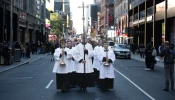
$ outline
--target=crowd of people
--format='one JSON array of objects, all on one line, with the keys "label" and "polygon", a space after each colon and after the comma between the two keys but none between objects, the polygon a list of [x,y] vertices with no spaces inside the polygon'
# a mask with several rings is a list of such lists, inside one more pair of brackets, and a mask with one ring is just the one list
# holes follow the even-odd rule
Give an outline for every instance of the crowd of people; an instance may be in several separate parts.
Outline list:
[{"label": "crowd of people", "polygon": [[51,60],[52,61],[54,55],[55,63],[55,64],[52,72],[56,74],[56,85],[57,89],[61,89],[62,92],[65,92],[70,89],[75,87],[79,87],[80,91],[82,91],[86,92],[88,87],[94,87],[96,86],[102,90],[100,91],[108,91],[108,89],[113,89],[113,84],[115,76],[114,74],[113,63],[115,59],[115,56],[113,50],[108,48],[108,43],[104,41],[100,40],[98,42],[94,41],[87,40],[87,39],[86,35],[83,35],[81,39],[81,40],[74,39],[66,41],[63,38],[60,42],[60,46],[54,50],[53,49]]},{"label": "crowd of people", "polygon": [[[31,54],[38,54],[39,52],[38,53],[39,49],[38,50],[39,46],[40,45],[36,45],[38,44],[33,42],[29,43],[29,42],[24,43],[20,43],[17,41],[12,43],[12,48],[9,48],[9,44],[10,46],[9,42],[3,41],[5,42],[1,42],[0,45],[0,64],[8,65],[10,64],[9,62],[11,58],[9,58],[13,56],[15,62],[15,58],[16,54],[18,56],[18,60],[16,61],[21,61],[19,60],[23,57],[24,58],[30,58]],[[46,45],[46,48],[50,48],[50,44],[48,43],[43,44]],[[17,51],[19,52],[16,52]]]}]

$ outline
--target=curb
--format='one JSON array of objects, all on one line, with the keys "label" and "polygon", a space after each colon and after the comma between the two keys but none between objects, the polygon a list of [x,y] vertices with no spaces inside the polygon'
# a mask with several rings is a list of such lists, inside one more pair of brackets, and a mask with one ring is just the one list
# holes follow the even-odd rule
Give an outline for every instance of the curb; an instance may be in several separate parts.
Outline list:
[{"label": "curb", "polygon": [[[145,63],[144,61],[141,61],[137,59],[131,58],[133,60]],[[155,64],[155,66],[162,68],[163,68],[163,66]]]},{"label": "curb", "polygon": [[5,70],[0,71],[0,73],[2,73],[10,70],[18,67],[29,63],[30,62],[26,62],[19,64],[13,67],[5,69]]},{"label": "curb", "polygon": [[2,73],[10,70],[21,66],[27,64],[32,63],[39,60],[40,59],[44,58],[45,56],[41,57],[38,58],[38,59],[28,62],[30,61],[24,62],[22,63],[10,68],[8,68],[4,70],[0,71],[0,73]]},{"label": "curb", "polygon": [[35,60],[29,62],[27,63],[32,63],[41,59],[47,56],[48,55],[40,57]]}]

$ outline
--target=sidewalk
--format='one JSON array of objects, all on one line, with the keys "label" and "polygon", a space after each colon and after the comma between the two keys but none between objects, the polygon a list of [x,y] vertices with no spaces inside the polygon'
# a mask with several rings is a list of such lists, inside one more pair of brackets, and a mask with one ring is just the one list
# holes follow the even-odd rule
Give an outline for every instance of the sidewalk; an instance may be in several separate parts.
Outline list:
[{"label": "sidewalk", "polygon": [[[131,57],[131,59],[136,60],[141,62],[145,62],[145,58],[141,58],[139,54],[132,54]],[[156,63],[158,64],[154,65],[162,68],[164,68],[164,63],[158,62]]]},{"label": "sidewalk", "polygon": [[22,58],[20,62],[15,62],[11,65],[0,65],[0,73],[4,72],[9,70],[20,66],[26,64],[34,62],[48,55],[46,54],[33,54],[35,55],[31,55],[30,58]]}]

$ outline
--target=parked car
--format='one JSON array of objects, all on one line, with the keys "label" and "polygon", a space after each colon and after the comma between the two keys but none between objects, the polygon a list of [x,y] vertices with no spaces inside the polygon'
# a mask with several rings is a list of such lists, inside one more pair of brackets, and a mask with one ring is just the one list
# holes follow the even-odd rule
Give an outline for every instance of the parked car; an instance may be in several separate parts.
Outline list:
[{"label": "parked car", "polygon": [[114,49],[114,53],[116,57],[116,58],[123,57],[129,59],[131,59],[131,52],[128,48],[126,44],[117,44],[113,47],[115,47]]}]

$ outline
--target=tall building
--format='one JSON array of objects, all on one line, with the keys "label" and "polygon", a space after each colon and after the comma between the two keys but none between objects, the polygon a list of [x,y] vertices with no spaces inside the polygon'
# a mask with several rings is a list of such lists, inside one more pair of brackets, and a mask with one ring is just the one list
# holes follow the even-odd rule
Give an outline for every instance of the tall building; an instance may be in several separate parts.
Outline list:
[{"label": "tall building", "polygon": [[103,33],[103,37],[105,34],[105,37],[109,37],[110,36],[110,38],[114,38],[114,35],[110,35],[109,36],[109,31],[110,33],[111,34],[111,32],[115,32],[110,30],[115,30],[111,28],[114,27],[114,0],[102,0],[101,2],[101,6],[100,9],[101,7],[100,18],[101,16],[100,23],[100,31],[99,31],[102,35]]},{"label": "tall building", "polygon": [[128,31],[131,32],[128,34],[132,34],[133,38],[133,43],[138,44],[142,43],[146,46],[147,43],[152,43],[153,46],[157,48],[163,42],[167,40],[173,42],[175,42],[175,29],[174,31],[175,23],[175,0],[129,0],[129,27],[132,28],[132,31]]},{"label": "tall building", "polygon": [[[115,5],[114,3],[115,7],[114,5],[115,11],[114,15],[115,21],[115,28],[116,32],[115,30],[116,39],[116,43],[128,43],[128,42],[132,41],[132,37],[131,40],[128,33],[129,28],[127,27],[129,27],[128,24],[129,20],[128,22],[128,0],[115,0]],[[128,41],[129,39],[130,41]]]},{"label": "tall building", "polygon": [[64,18],[66,21],[66,23],[65,36],[68,37],[68,35],[72,34],[70,33],[72,28],[72,24],[71,26],[72,22],[70,20],[71,15],[70,10],[70,4],[69,0],[54,0],[54,13],[59,13],[63,19]]},{"label": "tall building", "polygon": [[[42,12],[42,7],[46,3],[42,0],[12,0],[13,6],[13,28],[13,41],[17,41],[22,43],[31,42],[39,43],[37,44],[40,45],[42,41],[43,43],[47,41],[46,36],[47,33],[48,35],[47,27],[45,30],[45,23],[44,18],[41,12]],[[10,41],[10,12],[11,12],[10,8],[10,4],[11,4],[10,0],[0,0],[0,14],[1,12],[2,16],[0,16],[0,33],[1,33],[0,37],[0,41]],[[45,34],[43,30],[47,31],[46,32]],[[43,8],[44,10],[45,6]]]}]

